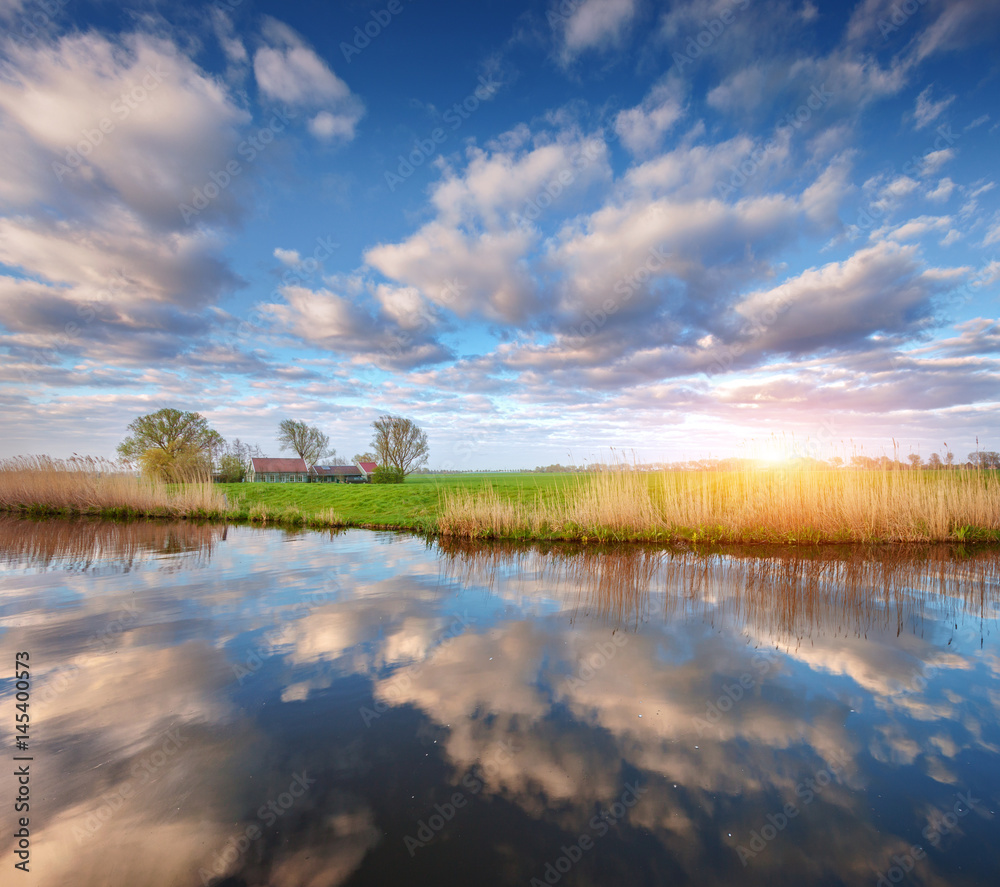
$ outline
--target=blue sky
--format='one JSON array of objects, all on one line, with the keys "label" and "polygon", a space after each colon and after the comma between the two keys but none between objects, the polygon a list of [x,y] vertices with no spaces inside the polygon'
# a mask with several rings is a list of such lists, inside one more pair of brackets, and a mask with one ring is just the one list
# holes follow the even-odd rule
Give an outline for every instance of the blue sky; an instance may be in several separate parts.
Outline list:
[{"label": "blue sky", "polygon": [[411,417],[429,432],[432,467],[510,468],[605,457],[612,446],[654,461],[743,454],[790,446],[809,453],[918,451],[997,449],[1000,229],[997,171],[1000,8],[991,0],[818,2],[585,0],[553,2],[135,3],[0,0],[0,151],[0,409],[3,456],[29,452],[110,454],[134,416],[165,406],[201,411],[223,435],[257,442],[273,456],[278,422],[288,416],[322,426],[342,457],[367,449],[371,421],[385,411]]}]

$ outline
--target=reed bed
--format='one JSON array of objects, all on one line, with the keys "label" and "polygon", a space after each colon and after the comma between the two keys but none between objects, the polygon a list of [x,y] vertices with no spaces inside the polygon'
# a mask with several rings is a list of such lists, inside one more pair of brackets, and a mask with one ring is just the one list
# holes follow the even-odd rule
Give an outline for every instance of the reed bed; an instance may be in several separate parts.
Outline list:
[{"label": "reed bed", "polygon": [[481,491],[464,490],[443,494],[439,524],[440,533],[465,538],[533,538],[619,540],[679,540],[721,542],[920,542],[1000,540],[1000,477],[989,471],[827,470],[795,467],[728,471],[649,473],[623,466],[583,477],[556,496],[536,495],[531,501],[501,496],[487,484]]},{"label": "reed bed", "polygon": [[207,481],[168,485],[160,481],[139,477],[111,461],[90,457],[80,457],[64,460],[41,456],[9,458],[0,462],[0,509],[35,514],[76,514],[121,517],[189,517],[220,518],[227,515],[226,499]]}]

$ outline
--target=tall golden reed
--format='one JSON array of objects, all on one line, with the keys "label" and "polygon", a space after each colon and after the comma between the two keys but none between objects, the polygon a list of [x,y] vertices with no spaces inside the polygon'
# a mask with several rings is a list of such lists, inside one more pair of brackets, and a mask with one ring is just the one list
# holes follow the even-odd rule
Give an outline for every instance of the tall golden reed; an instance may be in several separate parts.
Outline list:
[{"label": "tall golden reed", "polygon": [[884,469],[749,468],[727,471],[645,472],[621,464],[614,469],[583,476],[558,495],[538,496],[532,501],[505,498],[488,485],[481,491],[462,490],[444,495],[438,529],[444,534],[468,538],[515,538],[543,534],[558,538],[636,539],[647,538],[702,538],[720,541],[853,542],[957,541],[1000,530],[1000,477],[987,471],[920,471]]},{"label": "tall golden reed", "polygon": [[91,457],[76,457],[67,460],[55,459],[45,456],[15,457],[0,461],[0,509],[16,511],[58,511],[83,514],[119,513],[146,516],[220,516],[226,509],[225,499],[208,481],[171,485],[156,480],[138,477],[110,461]]}]

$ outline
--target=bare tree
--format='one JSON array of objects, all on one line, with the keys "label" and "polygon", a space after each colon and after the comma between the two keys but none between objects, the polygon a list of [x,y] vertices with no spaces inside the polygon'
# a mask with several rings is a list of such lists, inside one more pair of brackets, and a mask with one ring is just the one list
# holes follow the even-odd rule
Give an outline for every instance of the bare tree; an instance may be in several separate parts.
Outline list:
[{"label": "bare tree", "polygon": [[428,458],[428,448],[427,435],[411,420],[401,417],[385,415],[372,423],[373,437],[370,445],[380,466],[394,467],[404,475],[427,463]]},{"label": "bare tree", "polygon": [[932,469],[939,469],[943,467],[943,463],[939,454],[935,452],[930,455],[928,462],[928,467]]},{"label": "bare tree", "polygon": [[329,447],[329,438],[317,428],[300,421],[286,419],[281,422],[279,427],[278,442],[282,451],[290,450],[295,452],[305,461],[307,465],[312,466],[325,457],[335,458],[335,451]]}]

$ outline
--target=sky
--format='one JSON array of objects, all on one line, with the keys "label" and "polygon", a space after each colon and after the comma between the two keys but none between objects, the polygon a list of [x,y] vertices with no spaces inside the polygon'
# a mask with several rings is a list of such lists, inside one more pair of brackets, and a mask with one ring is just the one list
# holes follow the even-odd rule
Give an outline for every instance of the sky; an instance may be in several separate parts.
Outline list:
[{"label": "sky", "polygon": [[250,441],[276,457],[278,423],[289,417],[322,427],[342,458],[366,451],[374,418],[386,413],[408,416],[428,432],[431,468],[502,469],[609,459],[612,452],[653,461],[793,452],[802,455],[921,453],[1000,448],[1000,195],[996,187],[1000,139],[1000,6],[993,0],[677,0],[284,2],[225,0],[215,3],[0,0],[0,454],[112,455],[134,417],[165,407],[198,411],[225,437]]}]

